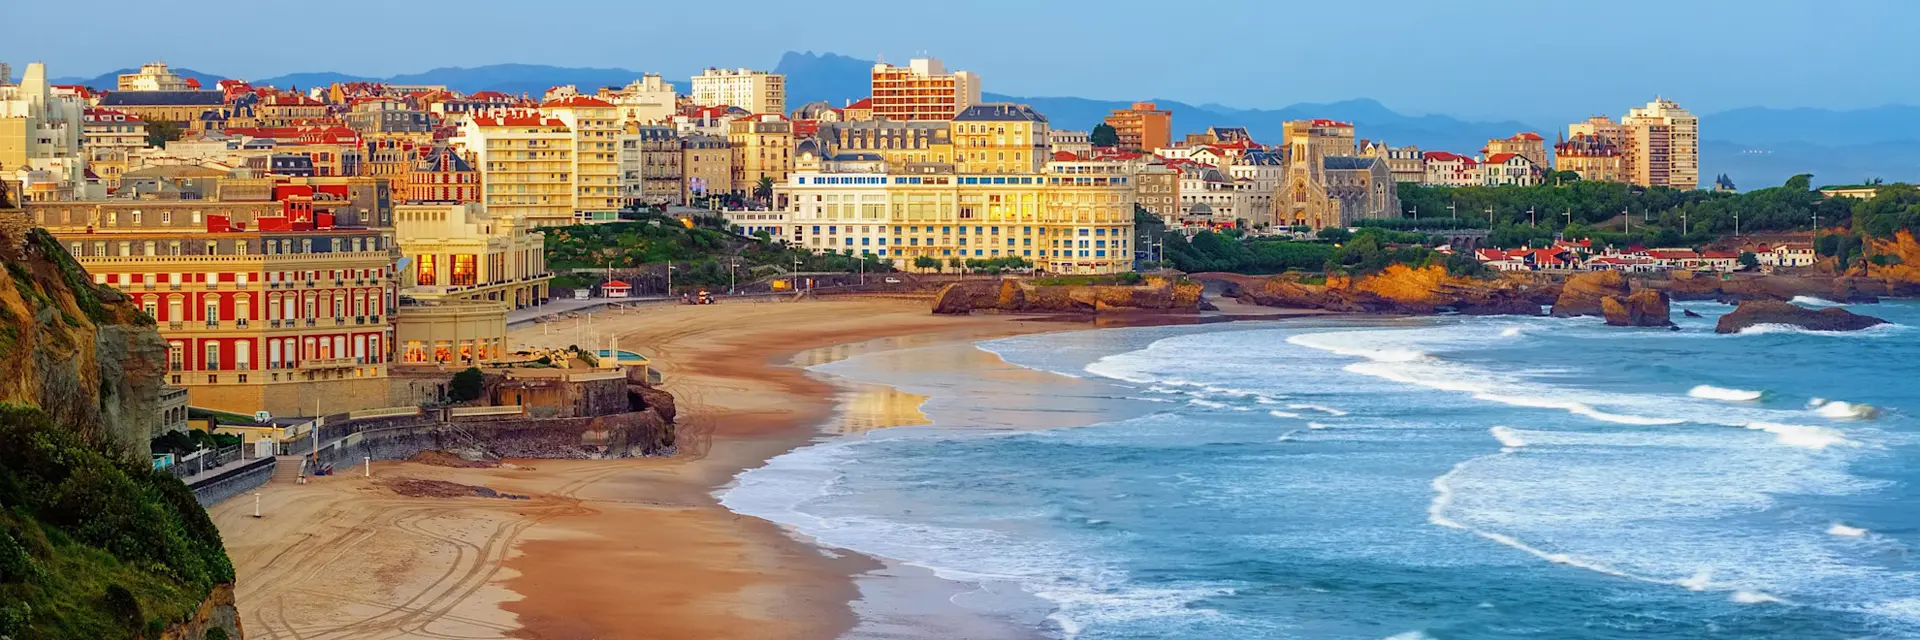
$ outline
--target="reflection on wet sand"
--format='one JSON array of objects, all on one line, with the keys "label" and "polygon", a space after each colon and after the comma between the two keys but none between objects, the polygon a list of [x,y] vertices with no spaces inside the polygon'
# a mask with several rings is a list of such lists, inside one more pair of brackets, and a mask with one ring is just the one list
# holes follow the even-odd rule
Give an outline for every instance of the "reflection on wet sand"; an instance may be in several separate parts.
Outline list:
[{"label": "reflection on wet sand", "polygon": [[891,427],[924,425],[930,422],[919,409],[927,396],[904,392],[890,386],[875,384],[848,384],[838,399],[839,413],[823,428],[823,432],[833,435],[844,435]]}]

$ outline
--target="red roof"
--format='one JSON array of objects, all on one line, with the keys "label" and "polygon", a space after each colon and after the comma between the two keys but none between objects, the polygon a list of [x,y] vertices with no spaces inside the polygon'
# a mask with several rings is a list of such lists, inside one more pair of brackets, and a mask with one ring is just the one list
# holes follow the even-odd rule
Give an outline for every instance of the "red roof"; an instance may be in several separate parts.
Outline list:
[{"label": "red roof", "polygon": [[1079,160],[1078,155],[1072,152],[1064,151],[1058,151],[1053,154],[1053,159],[1056,161],[1075,161]]},{"label": "red roof", "polygon": [[1509,153],[1502,153],[1500,154],[1494,154],[1487,159],[1487,164],[1503,164],[1516,157],[1521,157],[1517,154]]},{"label": "red roof", "polygon": [[630,284],[624,281],[618,280],[611,280],[602,286],[606,288],[631,288]]},{"label": "red roof", "polygon": [[1445,151],[1430,151],[1424,153],[1426,160],[1444,162],[1463,161],[1470,164],[1475,162],[1472,158]]},{"label": "red roof", "polygon": [[1313,126],[1326,127],[1338,127],[1353,128],[1352,124],[1329,119],[1313,119],[1311,122]]},{"label": "red roof", "polygon": [[1651,250],[1647,252],[1650,257],[1669,260],[1678,259],[1693,259],[1702,257],[1700,254],[1690,249],[1681,249],[1679,250]]},{"label": "red roof", "polygon": [[1510,140],[1529,141],[1542,141],[1545,139],[1536,133],[1532,132],[1522,132],[1508,139]]},{"label": "red roof", "polygon": [[576,95],[563,99],[544,102],[540,107],[590,107],[611,108],[615,106],[611,103],[592,97],[581,95]]},{"label": "red roof", "polygon": [[512,96],[501,92],[488,90],[489,91],[480,91],[468,96],[468,100],[479,101],[512,101]]},{"label": "red roof", "polygon": [[821,124],[818,120],[794,120],[792,126],[792,134],[798,138],[811,137],[817,134]]},{"label": "red roof", "polygon": [[872,100],[870,97],[858,100],[846,106],[845,109],[852,110],[872,110]]},{"label": "red roof", "polygon": [[1715,250],[1713,251],[1707,251],[1702,253],[1702,257],[1710,259],[1738,259],[1738,252],[1723,250]]}]

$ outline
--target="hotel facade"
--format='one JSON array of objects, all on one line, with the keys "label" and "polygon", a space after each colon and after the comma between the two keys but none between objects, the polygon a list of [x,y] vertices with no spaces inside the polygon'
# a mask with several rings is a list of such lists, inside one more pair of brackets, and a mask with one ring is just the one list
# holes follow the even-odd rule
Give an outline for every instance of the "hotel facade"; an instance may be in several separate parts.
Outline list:
[{"label": "hotel facade", "polygon": [[981,83],[978,75],[965,71],[947,72],[942,62],[935,58],[916,58],[903,67],[879,63],[872,68],[871,81],[870,117],[901,121],[945,121],[971,106],[981,103]]},{"label": "hotel facade", "polygon": [[169,384],[190,389],[194,406],[246,413],[264,409],[278,415],[306,415],[387,406],[387,366],[394,333],[391,314],[398,293],[392,265],[397,254],[391,232],[375,228],[335,226],[334,216],[297,201],[180,201],[30,202],[27,211],[34,224],[50,231],[100,284],[116,287],[157,321],[157,328],[168,344]]}]

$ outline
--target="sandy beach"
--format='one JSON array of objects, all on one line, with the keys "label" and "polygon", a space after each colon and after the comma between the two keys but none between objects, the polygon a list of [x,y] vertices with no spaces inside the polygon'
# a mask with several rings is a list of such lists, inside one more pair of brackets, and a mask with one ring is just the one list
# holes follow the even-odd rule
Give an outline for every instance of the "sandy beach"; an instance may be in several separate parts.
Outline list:
[{"label": "sandy beach", "polygon": [[[474,469],[394,462],[374,463],[371,478],[348,473],[303,485],[277,480],[261,490],[263,518],[253,519],[253,500],[236,498],[211,510],[236,564],[240,610],[250,638],[832,638],[853,626],[854,575],[883,568],[873,560],[819,549],[794,540],[771,523],[731,513],[711,495],[740,471],[816,438],[839,402],[838,431],[917,422],[919,397],[872,384],[839,389],[799,368],[867,352],[1087,327],[1006,316],[934,317],[920,300],[865,299],[643,307],[515,330],[509,342],[528,346],[604,345],[616,335],[620,347],[650,355],[679,404],[680,454],[670,458],[597,461],[511,461],[511,467]],[[402,496],[391,487],[402,479],[442,480],[520,495],[527,499]]]}]

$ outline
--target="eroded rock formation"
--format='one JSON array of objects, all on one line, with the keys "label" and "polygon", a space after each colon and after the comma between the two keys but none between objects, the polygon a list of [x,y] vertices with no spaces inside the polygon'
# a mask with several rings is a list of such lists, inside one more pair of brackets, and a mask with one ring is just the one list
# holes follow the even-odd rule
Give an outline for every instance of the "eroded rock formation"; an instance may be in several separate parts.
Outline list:
[{"label": "eroded rock formation", "polygon": [[1771,300],[1754,300],[1741,303],[1735,310],[1721,317],[1716,325],[1716,332],[1724,334],[1735,333],[1757,325],[1788,325],[1816,331],[1855,331],[1885,324],[1883,319],[1856,314],[1841,308],[1827,308],[1816,311],[1788,303]]}]

